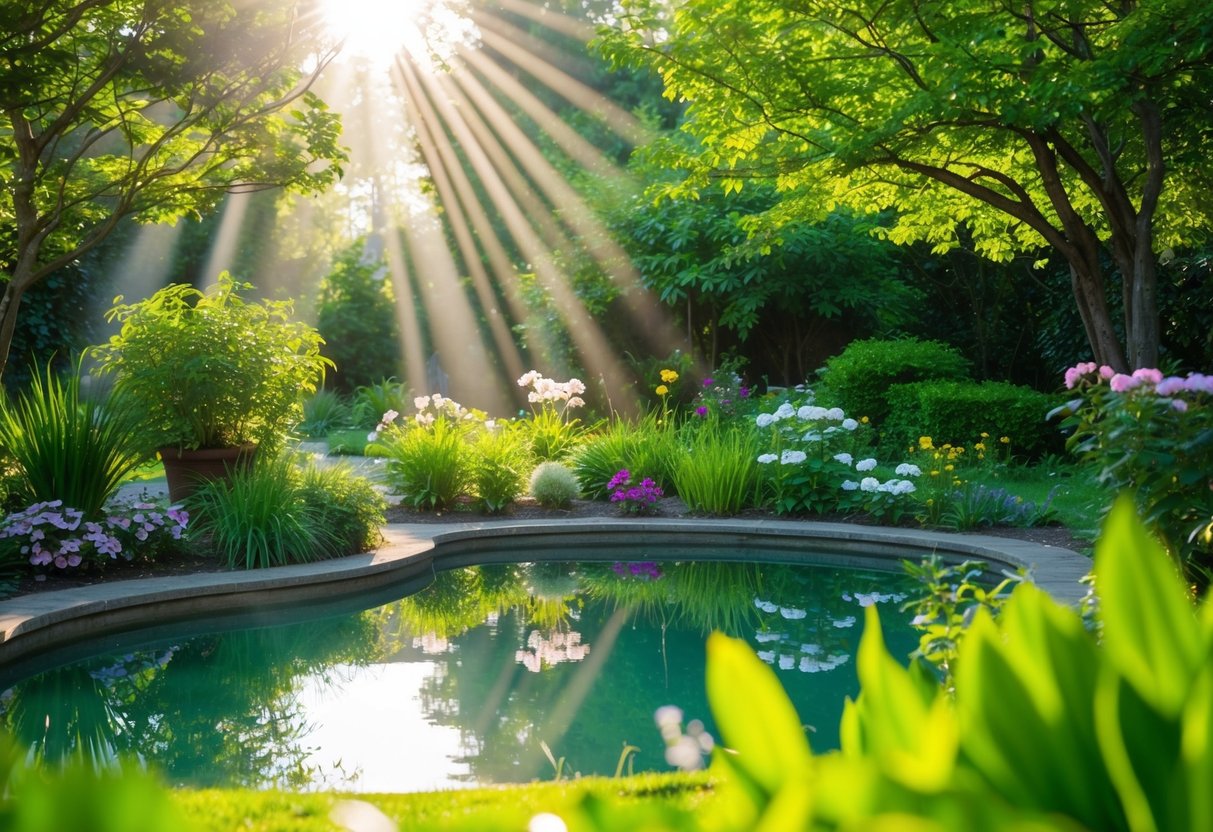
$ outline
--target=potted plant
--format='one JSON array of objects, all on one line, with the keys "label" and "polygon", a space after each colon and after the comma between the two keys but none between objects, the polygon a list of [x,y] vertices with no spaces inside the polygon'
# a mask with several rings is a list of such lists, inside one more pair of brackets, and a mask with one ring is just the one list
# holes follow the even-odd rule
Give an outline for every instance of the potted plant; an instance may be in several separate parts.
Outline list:
[{"label": "potted plant", "polygon": [[248,302],[240,294],[252,286],[237,282],[225,271],[206,292],[187,284],[171,284],[138,303],[125,304],[119,295],[106,320],[122,322],[121,330],[104,345],[93,348],[100,372],[115,376],[115,386],[140,403],[150,446],[158,449],[165,466],[171,498],[178,501],[189,495],[196,480],[216,477],[233,467],[251,462],[254,451],[275,452],[302,414],[301,399],[316,391],[330,362],[319,353],[323,341],[314,328],[291,320],[291,301]]}]

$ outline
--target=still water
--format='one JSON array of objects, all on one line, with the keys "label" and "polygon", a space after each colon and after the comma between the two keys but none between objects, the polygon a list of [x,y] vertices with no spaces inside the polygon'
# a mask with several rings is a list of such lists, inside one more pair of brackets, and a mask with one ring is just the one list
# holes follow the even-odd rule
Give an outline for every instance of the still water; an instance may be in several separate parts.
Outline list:
[{"label": "still water", "polygon": [[843,699],[857,692],[853,657],[862,631],[864,605],[879,604],[889,649],[906,656],[918,641],[898,607],[914,587],[901,573],[756,562],[763,554],[747,550],[745,562],[636,561],[562,562],[475,566],[440,572],[425,590],[373,609],[289,625],[197,635],[117,650],[24,679],[0,695],[0,719],[6,731],[47,763],[78,753],[103,764],[118,755],[135,755],[177,785],[404,792],[553,778],[556,772],[613,775],[625,757],[623,771],[669,770],[652,716],[659,707],[673,704],[714,733],[704,689],[705,636],[714,629],[745,639],[777,673],[800,713],[815,751],[836,748]]}]

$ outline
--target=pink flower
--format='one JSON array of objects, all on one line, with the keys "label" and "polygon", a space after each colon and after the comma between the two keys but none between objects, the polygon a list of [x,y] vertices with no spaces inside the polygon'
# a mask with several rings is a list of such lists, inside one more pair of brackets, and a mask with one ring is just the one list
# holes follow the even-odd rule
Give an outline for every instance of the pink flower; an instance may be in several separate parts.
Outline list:
[{"label": "pink flower", "polygon": [[1171,407],[1178,412],[1182,413],[1188,411],[1188,403],[1182,399],[1177,398],[1171,400]]},{"label": "pink flower", "polygon": [[1113,392],[1121,393],[1126,392],[1138,385],[1140,381],[1132,376],[1118,373],[1110,379],[1110,387]]},{"label": "pink flower", "polygon": [[1139,368],[1133,372],[1132,377],[1141,381],[1152,385],[1156,385],[1163,380],[1163,375],[1160,370],[1152,368]]},{"label": "pink flower", "polygon": [[1110,380],[1115,374],[1113,368],[1107,365],[1101,365],[1098,370],[1100,377],[1104,380]]},{"label": "pink flower", "polygon": [[1076,365],[1066,370],[1064,375],[1065,385],[1067,389],[1072,389],[1089,373],[1095,372],[1097,366],[1092,362],[1084,362]]}]

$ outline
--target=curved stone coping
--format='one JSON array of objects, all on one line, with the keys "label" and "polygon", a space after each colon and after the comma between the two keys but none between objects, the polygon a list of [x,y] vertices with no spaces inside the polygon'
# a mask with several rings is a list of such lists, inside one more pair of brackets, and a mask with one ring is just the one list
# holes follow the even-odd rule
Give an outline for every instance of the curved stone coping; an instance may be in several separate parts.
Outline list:
[{"label": "curved stone coping", "polygon": [[933,553],[954,561],[977,559],[987,561],[995,574],[1001,569],[1031,568],[1035,582],[1062,603],[1075,603],[1086,593],[1079,581],[1089,570],[1089,559],[1068,549],[991,536],[929,532],[921,530],[798,521],[725,519],[597,519],[586,520],[490,521],[450,524],[390,524],[384,527],[385,542],[376,552],[328,561],[239,572],[230,571],[129,580],[16,597],[0,602],[0,668],[24,657],[102,635],[175,620],[259,611],[288,605],[315,604],[367,594],[429,574],[435,569],[508,558],[490,556],[504,549],[511,561],[522,547],[528,548],[526,560],[550,558],[568,560],[570,547],[579,559],[593,559],[594,547],[641,543],[657,547],[760,545],[767,551],[779,550],[781,560],[863,563],[921,558]]}]

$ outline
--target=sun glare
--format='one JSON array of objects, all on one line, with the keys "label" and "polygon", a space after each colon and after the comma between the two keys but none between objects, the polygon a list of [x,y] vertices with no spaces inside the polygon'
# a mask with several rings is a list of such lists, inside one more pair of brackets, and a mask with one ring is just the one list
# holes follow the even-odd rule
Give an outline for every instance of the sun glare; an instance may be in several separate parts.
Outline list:
[{"label": "sun glare", "polygon": [[416,41],[421,23],[427,12],[428,0],[321,0],[321,11],[325,26],[343,42],[343,54],[363,59],[386,66],[412,42]]}]

